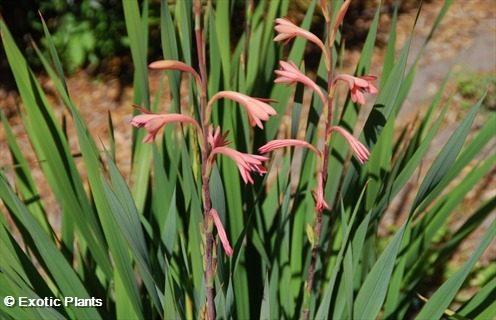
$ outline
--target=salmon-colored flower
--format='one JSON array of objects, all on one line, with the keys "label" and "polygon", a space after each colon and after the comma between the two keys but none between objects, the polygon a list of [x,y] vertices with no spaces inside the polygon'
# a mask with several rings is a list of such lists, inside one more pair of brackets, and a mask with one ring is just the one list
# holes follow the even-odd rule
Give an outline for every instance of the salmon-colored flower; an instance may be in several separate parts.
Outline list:
[{"label": "salmon-colored flower", "polygon": [[198,73],[190,66],[185,63],[179,61],[173,60],[159,60],[149,64],[149,68],[151,69],[158,70],[177,70],[187,72],[193,75],[195,78],[197,82],[199,88],[201,88],[201,79]]},{"label": "salmon-colored flower", "polygon": [[268,99],[254,98],[237,92],[231,91],[220,91],[211,98],[207,106],[206,115],[206,122],[210,118],[211,110],[214,102],[219,99],[224,98],[232,100],[237,102],[243,106],[247,112],[250,123],[253,126],[257,125],[259,128],[263,129],[263,125],[261,121],[268,121],[270,116],[276,116],[277,112],[266,102],[276,102],[273,100]]},{"label": "salmon-colored flower", "polygon": [[315,206],[316,211],[323,211],[325,207],[325,209],[329,209],[329,206],[324,199],[323,181],[323,177],[322,172],[319,172],[317,176],[317,193],[316,208]]},{"label": "salmon-colored flower", "polygon": [[273,140],[262,146],[258,149],[260,153],[264,154],[272,151],[279,148],[282,148],[290,146],[298,146],[305,147],[311,150],[316,153],[319,157],[322,157],[322,153],[316,148],[311,144],[307,142],[302,140],[292,139],[281,139],[277,140]]},{"label": "salmon-colored flower", "polygon": [[367,161],[370,155],[370,153],[366,147],[357,139],[354,136],[344,129],[338,126],[334,126],[330,128],[330,132],[335,131],[339,132],[347,141],[350,145],[353,151],[357,157],[359,162],[362,164],[366,161]]},{"label": "salmon-colored flower", "polygon": [[292,61],[286,62],[281,60],[280,63],[282,70],[275,70],[275,72],[279,77],[273,81],[276,83],[287,83],[287,87],[297,82],[300,82],[307,86],[311,87],[320,97],[324,105],[326,105],[326,100],[322,91],[318,85],[308,77],[300,71],[300,69]]},{"label": "salmon-colored flower", "polygon": [[344,74],[336,76],[333,80],[333,86],[339,80],[346,81],[349,86],[352,99],[353,103],[358,101],[361,105],[365,105],[365,98],[363,92],[370,93],[378,93],[377,87],[371,82],[378,78],[374,76],[365,76],[355,77],[350,75]]},{"label": "salmon-colored flower", "polygon": [[275,20],[276,23],[275,30],[280,33],[273,39],[276,41],[286,40],[284,45],[292,39],[297,36],[302,37],[316,44],[322,51],[325,57],[326,66],[329,68],[329,55],[326,48],[324,44],[319,38],[309,31],[304,29],[296,26],[289,18],[285,17],[283,18],[279,18]]},{"label": "salmon-colored flower", "polygon": [[211,208],[210,213],[213,218],[218,234],[225,251],[226,255],[229,257],[233,254],[233,250],[231,247],[221,220],[216,210]]},{"label": "salmon-colored flower", "polygon": [[225,140],[226,134],[221,136],[219,127],[213,134],[213,126],[211,126],[209,130],[209,137],[207,138],[212,148],[208,161],[208,165],[211,166],[217,154],[224,154],[234,160],[239,170],[243,180],[246,183],[254,183],[254,181],[250,174],[252,172],[262,175],[268,172],[262,164],[264,161],[268,161],[269,158],[262,156],[243,153],[225,146],[230,142]]},{"label": "salmon-colored flower", "polygon": [[149,132],[142,141],[142,143],[152,143],[155,139],[157,134],[160,129],[167,124],[171,123],[182,122],[189,123],[193,124],[201,134],[201,129],[197,122],[193,119],[191,117],[180,114],[154,114],[140,108],[141,111],[146,111],[146,113],[135,116],[131,121],[131,125],[132,125],[138,128],[145,127],[143,128]]}]

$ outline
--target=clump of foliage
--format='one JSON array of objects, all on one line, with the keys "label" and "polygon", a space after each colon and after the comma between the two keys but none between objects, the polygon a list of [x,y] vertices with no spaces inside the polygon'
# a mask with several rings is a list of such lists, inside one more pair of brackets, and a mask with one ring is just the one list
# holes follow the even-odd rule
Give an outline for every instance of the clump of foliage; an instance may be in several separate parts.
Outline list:
[{"label": "clump of foliage", "polygon": [[[0,197],[13,225],[0,215],[0,296],[15,303],[10,309],[1,303],[0,318],[143,319],[243,319],[258,318],[365,319],[440,318],[445,315],[460,318],[494,318],[496,278],[492,278],[459,307],[451,304],[481,256],[496,236],[496,220],[492,222],[469,257],[453,274],[425,290],[427,278],[437,270],[445,270],[454,251],[477,229],[496,208],[495,195],[467,209],[466,218],[450,239],[438,243],[453,212],[466,196],[494,167],[496,151],[490,144],[494,142],[494,114],[487,118],[468,144],[464,144],[485,97],[479,97],[447,138],[432,164],[423,161],[452,101],[442,102],[445,81],[415,126],[403,126],[398,133],[394,124],[411,88],[420,56],[431,37],[427,37],[412,66],[407,65],[411,36],[396,53],[396,8],[393,14],[383,70],[377,79],[369,75],[382,7],[376,8],[354,75],[344,75],[338,64],[343,45],[341,27],[350,1],[320,1],[328,33],[320,36],[308,31],[318,3],[312,0],[300,25],[287,20],[288,1],[246,1],[245,26],[239,39],[231,36],[232,1],[160,1],[159,17],[152,16],[147,1],[122,0],[123,16],[134,66],[134,92],[135,116],[130,124],[143,129],[132,129],[131,177],[124,178],[114,160],[116,154],[111,113],[100,115],[109,119],[109,138],[94,140],[68,89],[61,59],[47,23],[41,22],[50,52],[50,59],[35,51],[74,123],[85,174],[80,173],[64,127],[5,23],[0,19],[3,46],[23,103],[20,109],[23,125],[49,187],[61,208],[61,228],[57,231],[48,218],[51,210],[39,196],[39,188],[4,113],[0,115],[13,165],[0,168]],[[413,199],[402,204],[402,220],[386,240],[379,236],[379,227],[396,199]],[[17,303],[20,296],[33,299],[77,297],[90,306],[80,307],[72,302],[38,308],[21,308]],[[148,64],[149,26],[158,20],[163,60]],[[304,52],[309,44],[324,49],[316,57],[318,70],[312,79],[305,72]],[[148,78],[150,69],[163,69],[163,78],[157,91],[151,93]],[[433,34],[452,3],[446,0],[431,30]],[[289,114],[289,132],[280,132],[281,115]],[[345,97],[333,88],[337,79],[348,85]],[[170,89],[170,102],[159,106],[166,84]],[[269,158],[255,154],[286,147]],[[285,59],[279,39],[291,46]],[[325,120],[324,140],[319,133],[320,118]],[[367,107],[368,94],[377,94],[373,105]],[[304,85],[314,90],[306,100]],[[297,154],[292,147],[308,147]]]}]

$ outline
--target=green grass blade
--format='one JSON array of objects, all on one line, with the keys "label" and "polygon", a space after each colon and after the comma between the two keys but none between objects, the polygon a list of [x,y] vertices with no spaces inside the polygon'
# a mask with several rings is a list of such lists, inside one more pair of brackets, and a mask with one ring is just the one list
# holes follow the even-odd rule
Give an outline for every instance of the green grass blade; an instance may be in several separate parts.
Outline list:
[{"label": "green grass blade", "polygon": [[393,67],[394,63],[395,50],[396,40],[396,32],[398,12],[398,5],[396,5],[394,11],[390,26],[389,32],[389,36],[387,45],[386,50],[386,54],[384,60],[380,86],[379,87],[383,87]]},{"label": "green grass blade", "polygon": [[441,124],[448,107],[450,103],[447,103],[442,110],[440,114],[435,122],[428,131],[427,135],[421,143],[418,148],[408,161],[396,178],[390,188],[381,199],[376,207],[374,216],[384,210],[387,206],[407,183],[418,166],[420,164],[426,153],[432,140],[437,132]]},{"label": "green grass blade", "polygon": [[[331,304],[331,300],[333,296],[333,291],[337,286],[336,280],[340,271],[343,268],[342,263],[344,257],[353,250],[350,242],[354,240],[354,237],[350,238],[356,216],[366,190],[365,187],[357,200],[357,204],[352,212],[350,220],[348,224],[346,222],[346,215],[342,207],[341,215],[343,234],[344,234],[341,246],[338,253],[335,264],[333,268],[331,276],[328,283],[326,292],[318,309],[316,315],[315,319],[325,319],[329,318],[329,313]],[[351,256],[350,256],[345,259],[347,265]],[[353,271],[355,268],[351,267]],[[344,283],[346,287],[348,284]],[[370,216],[370,212],[369,214],[366,216]]]},{"label": "green grass blade", "polygon": [[[37,251],[42,258],[47,267],[47,271],[52,275],[53,279],[61,293],[65,297],[78,297],[90,299],[91,297],[77,275],[52,240],[17,197],[12,190],[2,172],[0,172],[0,197],[11,204],[12,211],[30,233],[36,247],[31,249]],[[101,317],[96,308],[78,308],[73,303],[67,306],[78,318],[83,318],[100,319]]]},{"label": "green grass blade", "polygon": [[173,278],[171,274],[170,266],[168,262],[166,262],[164,272],[166,276],[165,279],[164,303],[163,314],[163,319],[178,319],[178,315],[176,311],[177,307],[177,304],[173,289],[174,282]]},{"label": "green grass blade", "polygon": [[3,124],[8,145],[13,161],[13,166],[15,170],[16,185],[28,210],[30,211],[48,235],[52,236],[53,232],[48,220],[38,191],[33,178],[29,169],[29,165],[22,152],[15,138],[4,114],[3,110],[0,110],[0,117]]},{"label": "green grass blade", "polygon": [[432,197],[432,192],[433,190],[441,180],[449,171],[463,145],[468,134],[472,123],[485,96],[485,95],[479,99],[479,100],[469,113],[460,124],[445,145],[433,163],[426,175],[421,185],[411,208],[413,213],[417,208],[428,196]]},{"label": "green grass blade", "polygon": [[266,320],[270,319],[274,319],[271,316],[270,311],[271,309],[270,304],[270,293],[269,280],[268,271],[265,275],[265,282],[263,294],[262,303],[260,314],[260,319]]},{"label": "green grass blade", "polygon": [[[175,28],[171,16],[171,14],[167,0],[162,0],[161,2],[160,21],[162,46],[162,50],[164,59],[171,60],[178,60],[179,58]],[[174,104],[178,109],[175,111],[179,111],[180,103],[180,71],[168,71],[167,73],[171,89]]]},{"label": "green grass blade", "polygon": [[[5,297],[9,295],[16,297],[26,296],[27,297],[54,297],[57,295],[50,289],[49,284],[53,286],[49,279],[44,279],[36,268],[29,256],[24,252],[9,230],[3,215],[0,215],[1,224],[0,229],[0,251],[2,254],[2,259],[0,259],[0,284],[0,296]],[[10,314],[15,318],[24,317],[46,317],[51,318],[64,319],[68,317],[66,312],[61,306],[53,308],[6,308],[6,312]],[[14,210],[15,204],[10,206]]]},{"label": "green grass blade", "polygon": [[[146,34],[143,33],[143,21],[147,17],[141,17],[137,0],[123,0],[122,2],[127,31],[134,65],[134,96],[133,100],[134,104],[141,106],[146,109],[150,109],[148,74],[148,70],[146,56]],[[133,134],[133,162],[134,178],[133,195],[137,207],[139,211],[143,210],[148,189],[150,165],[151,159],[151,150],[148,148],[144,148],[140,141],[144,136],[144,130],[140,130],[137,134]]]},{"label": "green grass blade", "polygon": [[445,260],[455,252],[461,243],[475,230],[479,227],[496,208],[496,197],[493,197],[478,209],[453,235],[449,241],[445,244],[443,248],[440,252],[434,264],[438,264]]},{"label": "green grass blade", "polygon": [[[134,103],[143,107],[149,110],[150,105],[149,96],[148,73],[146,54],[146,41],[147,35],[143,33],[142,17],[141,17],[137,0],[123,0],[122,2],[127,31],[135,70],[134,93]],[[147,18],[144,16],[143,20]]]},{"label": "green grass blade", "polygon": [[453,299],[477,261],[496,235],[496,220],[493,221],[482,238],[473,254],[465,264],[437,290],[424,306],[416,317],[416,319],[436,319],[441,317]]},{"label": "green grass blade", "polygon": [[374,108],[371,112],[367,120],[363,130],[363,135],[369,149],[373,149],[373,147],[377,141],[387,120],[393,112],[393,107],[398,96],[402,88],[403,77],[406,66],[407,59],[411,41],[409,37],[400,55],[383,87],[381,87],[375,103]]},{"label": "green grass blade", "polygon": [[109,161],[111,175],[114,191],[110,187],[106,180],[102,176],[102,182],[105,194],[110,210],[117,225],[123,236],[126,240],[132,252],[142,279],[153,302],[160,315],[162,315],[163,308],[156,287],[157,285],[154,280],[147,249],[145,245],[145,241],[137,211],[133,204],[128,202],[132,199],[129,191],[126,186],[122,177],[118,172],[116,167]]},{"label": "green grass blade", "polygon": [[224,79],[223,84],[224,82],[223,90],[230,90],[231,84],[231,74],[230,47],[231,49],[230,40],[230,13],[229,11],[230,1],[221,1],[217,3],[215,11],[215,17],[214,21],[216,26],[218,45],[219,52],[222,65],[223,77]]},{"label": "green grass blade", "polygon": [[176,217],[177,213],[176,200],[176,193],[175,188],[170,202],[170,206],[169,208],[167,217],[162,228],[163,232],[161,238],[163,243],[168,251],[171,256],[174,248],[177,231],[176,228]]},{"label": "green grass blade", "polygon": [[470,142],[460,155],[457,157],[455,162],[431,192],[426,197],[422,204],[419,205],[417,212],[422,212],[448,185],[474,158],[478,154],[482,151],[485,146],[496,136],[496,132],[494,132],[494,121],[496,121],[496,116],[492,116],[479,133],[474,140]]},{"label": "green grass blade", "polygon": [[[59,203],[61,203],[65,214],[72,216],[80,232],[79,235],[88,243],[88,247],[107,277],[111,277],[112,273],[109,259],[105,246],[105,242],[101,231],[88,198],[84,189],[82,181],[70,152],[69,146],[48,102],[46,97],[24,58],[15,44],[8,30],[1,20],[2,38],[5,50],[21,96],[26,107],[27,117],[22,114],[26,130],[39,160],[43,160],[41,166],[50,185]],[[54,81],[63,98],[67,96],[59,81]],[[54,74],[51,69],[47,67],[48,74]]]},{"label": "green grass blade", "polygon": [[381,308],[385,298],[389,284],[389,282],[400,246],[402,242],[403,236],[409,222],[408,219],[396,233],[391,240],[386,248],[370,271],[360,289],[357,295],[354,306],[354,316],[358,319],[369,319],[376,318]]},{"label": "green grass blade", "polygon": [[431,242],[436,233],[446,224],[446,220],[456,207],[464,198],[467,193],[487,174],[496,160],[496,154],[494,154],[489,159],[480,165],[475,167],[463,180],[446,195],[441,198],[416,224],[414,230],[413,238],[410,244],[408,252],[410,261],[417,261],[419,256],[424,252]]},{"label": "green grass blade", "polygon": [[467,302],[456,311],[457,314],[465,317],[471,319],[490,319],[494,317],[496,308],[496,301],[494,298],[494,292],[496,292],[496,278],[494,278],[482,288]]},{"label": "green grass blade", "polygon": [[86,166],[90,186],[95,204],[106,239],[115,264],[114,280],[119,284],[119,288],[126,291],[116,293],[116,302],[117,310],[125,311],[132,311],[135,317],[143,314],[143,308],[139,292],[132,265],[132,260],[127,247],[125,239],[118,229],[115,228],[115,224],[109,202],[106,196],[106,189],[102,179],[99,154],[84,123],[76,109],[71,105],[71,109],[83,159]]}]

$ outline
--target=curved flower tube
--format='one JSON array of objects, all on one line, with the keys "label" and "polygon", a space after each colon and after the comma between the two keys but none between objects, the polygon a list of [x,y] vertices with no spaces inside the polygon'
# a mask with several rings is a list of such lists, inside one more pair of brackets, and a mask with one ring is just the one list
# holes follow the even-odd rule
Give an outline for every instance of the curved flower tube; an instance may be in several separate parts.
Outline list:
[{"label": "curved flower tube", "polygon": [[264,154],[279,148],[282,148],[290,146],[294,146],[294,147],[298,146],[305,147],[311,150],[316,153],[319,157],[322,157],[322,152],[320,151],[311,144],[307,142],[302,140],[292,139],[280,139],[278,140],[273,140],[262,146],[258,149],[260,153]]},{"label": "curved flower tube", "polygon": [[219,237],[224,248],[225,254],[229,257],[233,254],[233,250],[230,244],[219,216],[216,210],[211,208],[210,213],[210,214],[213,218]]},{"label": "curved flower tube", "polygon": [[339,132],[347,141],[350,145],[353,151],[357,157],[359,162],[363,165],[365,161],[367,161],[370,155],[370,153],[366,147],[357,139],[347,131],[344,129],[338,126],[333,126],[330,128],[330,132],[335,131]]},{"label": "curved flower tube", "polygon": [[281,60],[280,63],[282,70],[275,70],[275,72],[279,77],[273,81],[276,83],[287,83],[286,87],[298,82],[300,82],[307,86],[311,87],[320,97],[324,105],[326,105],[326,100],[322,91],[318,85],[308,77],[300,71],[300,69],[292,61],[286,62]]},{"label": "curved flower tube", "polygon": [[332,82],[333,87],[338,80],[346,81],[349,85],[351,96],[353,103],[358,101],[361,105],[365,105],[365,97],[363,92],[375,94],[373,93],[378,93],[377,87],[371,82],[378,78],[374,76],[364,76],[356,77],[346,74],[342,74],[335,77]]},{"label": "curved flower tube", "polygon": [[149,64],[149,68],[151,69],[158,70],[177,70],[187,72],[191,74],[195,77],[197,84],[198,89],[201,90],[202,86],[202,82],[200,77],[199,75],[192,67],[185,63],[179,61],[173,60],[159,60]]},{"label": "curved flower tube", "polygon": [[250,123],[253,126],[257,125],[259,128],[263,129],[263,125],[261,121],[268,121],[270,116],[276,116],[277,112],[266,102],[275,102],[274,100],[255,98],[242,94],[238,92],[230,91],[220,91],[213,96],[208,103],[206,113],[206,119],[203,121],[207,121],[210,117],[212,107],[214,102],[220,98],[224,98],[232,100],[237,102],[243,106],[247,112]]},{"label": "curved flower tube", "polygon": [[274,39],[274,41],[278,41],[285,40],[284,45],[292,39],[297,36],[302,37],[316,44],[322,51],[325,57],[325,61],[327,69],[329,69],[330,62],[329,55],[327,49],[322,41],[316,36],[312,33],[308,31],[295,25],[289,18],[286,17],[282,18],[277,18],[275,21],[277,25],[273,28],[280,33]]},{"label": "curved flower tube", "polygon": [[132,125],[138,128],[145,127],[143,128],[149,132],[142,141],[142,143],[152,143],[155,139],[157,134],[160,129],[167,124],[171,123],[180,122],[190,123],[194,125],[198,131],[200,137],[202,131],[198,123],[193,119],[191,117],[180,114],[155,114],[147,112],[147,113],[135,116],[131,121],[131,125]]},{"label": "curved flower tube", "polygon": [[250,174],[252,172],[258,173],[260,175],[266,174],[267,172],[266,168],[261,164],[265,161],[269,161],[269,158],[262,156],[242,153],[236,150],[226,147],[218,147],[211,151],[210,158],[218,154],[223,154],[231,158],[237,165],[243,180],[245,184],[250,183],[254,183],[253,179]]}]

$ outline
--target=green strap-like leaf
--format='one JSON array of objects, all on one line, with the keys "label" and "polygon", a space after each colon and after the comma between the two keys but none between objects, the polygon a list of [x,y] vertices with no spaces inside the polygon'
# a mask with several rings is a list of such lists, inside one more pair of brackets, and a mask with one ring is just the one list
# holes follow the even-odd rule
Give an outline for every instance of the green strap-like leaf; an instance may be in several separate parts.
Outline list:
[{"label": "green strap-like leaf", "polygon": [[354,317],[357,319],[375,319],[380,311],[386,295],[389,284],[389,282],[400,246],[402,241],[404,232],[409,222],[408,219],[396,233],[367,276],[357,295],[354,306]]},{"label": "green strap-like leaf", "polygon": [[411,208],[412,214],[422,202],[429,196],[432,191],[446,174],[448,173],[457,156],[461,149],[470,130],[471,125],[485,96],[485,95],[479,99],[479,100],[469,113],[463,120],[447,142],[433,163],[426,175],[421,185]]},{"label": "green strap-like leaf", "polygon": [[434,293],[416,317],[416,319],[437,319],[441,317],[446,310],[475,264],[496,235],[496,220],[493,221],[482,238],[473,254],[467,262]]},{"label": "green strap-like leaf", "polygon": [[[4,174],[0,170],[0,196],[12,210],[12,211],[30,233],[36,247],[31,249],[38,251],[48,269],[47,271],[53,276],[53,280],[64,297],[77,297],[89,299],[91,298],[88,292],[77,275],[52,240],[17,197],[8,183]],[[79,308],[70,303],[67,307],[79,318],[100,319],[101,317],[96,308]]]}]

